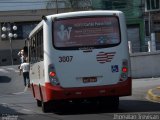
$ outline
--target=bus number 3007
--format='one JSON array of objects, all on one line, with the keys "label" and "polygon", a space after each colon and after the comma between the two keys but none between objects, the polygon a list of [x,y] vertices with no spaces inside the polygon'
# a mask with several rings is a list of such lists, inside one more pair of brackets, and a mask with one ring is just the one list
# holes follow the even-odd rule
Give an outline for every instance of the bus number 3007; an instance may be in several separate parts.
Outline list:
[{"label": "bus number 3007", "polygon": [[73,56],[60,56],[59,59],[60,64],[62,62],[71,62],[73,58]]}]

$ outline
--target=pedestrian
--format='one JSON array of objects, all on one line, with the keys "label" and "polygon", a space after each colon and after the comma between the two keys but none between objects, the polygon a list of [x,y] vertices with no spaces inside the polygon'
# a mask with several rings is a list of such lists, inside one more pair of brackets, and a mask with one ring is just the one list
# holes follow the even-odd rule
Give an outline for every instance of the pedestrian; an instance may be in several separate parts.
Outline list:
[{"label": "pedestrian", "polygon": [[22,48],[18,53],[19,58],[20,56],[21,63],[23,63],[25,58],[24,57],[24,50]]},{"label": "pedestrian", "polygon": [[29,64],[24,58],[24,64],[23,62],[20,66],[20,76],[23,71],[24,86],[28,86],[29,88],[30,84],[29,76],[29,72],[30,66],[29,68]]}]

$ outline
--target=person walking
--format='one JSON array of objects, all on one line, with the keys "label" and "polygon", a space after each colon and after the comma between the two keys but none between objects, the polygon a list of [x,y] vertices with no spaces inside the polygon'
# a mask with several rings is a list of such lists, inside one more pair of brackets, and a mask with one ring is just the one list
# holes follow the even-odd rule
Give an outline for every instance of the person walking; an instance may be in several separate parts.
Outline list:
[{"label": "person walking", "polygon": [[20,76],[23,71],[24,86],[28,86],[29,88],[30,83],[29,76],[29,72],[30,66],[29,68],[29,64],[24,58],[24,64],[23,62],[20,66]]},{"label": "person walking", "polygon": [[20,56],[21,63],[23,63],[25,58],[24,57],[24,50],[22,48],[18,53],[19,58]]}]

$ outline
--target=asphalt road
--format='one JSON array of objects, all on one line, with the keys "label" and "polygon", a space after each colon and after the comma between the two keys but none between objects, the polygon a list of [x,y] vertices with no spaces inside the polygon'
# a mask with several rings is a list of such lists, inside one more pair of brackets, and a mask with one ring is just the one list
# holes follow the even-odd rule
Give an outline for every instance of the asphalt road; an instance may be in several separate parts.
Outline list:
[{"label": "asphalt road", "polygon": [[8,67],[0,67],[0,109],[1,119],[4,120],[33,120],[31,119],[38,120],[114,120],[119,120],[130,119],[128,120],[137,119],[142,120],[142,117],[144,120],[149,119],[151,119],[151,117],[156,120],[156,119],[160,119],[160,103],[156,103],[148,101],[146,97],[147,90],[156,87],[160,84],[160,78],[151,78],[137,79],[133,79],[133,81],[132,96],[125,97],[121,97],[120,99],[120,103],[119,110],[117,111],[111,111],[104,107],[101,107],[97,105],[82,103],[84,104],[71,104],[67,106],[64,107],[64,111],[60,112],[42,113],[41,108],[37,107],[36,102],[33,97],[31,91],[28,89],[25,93],[24,90],[23,81],[22,76],[19,76],[17,66],[10,66]]}]

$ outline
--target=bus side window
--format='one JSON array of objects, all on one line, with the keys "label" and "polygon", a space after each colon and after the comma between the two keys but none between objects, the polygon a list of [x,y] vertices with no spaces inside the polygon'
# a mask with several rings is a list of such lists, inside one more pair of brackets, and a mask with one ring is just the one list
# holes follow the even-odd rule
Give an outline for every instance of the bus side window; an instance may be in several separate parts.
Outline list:
[{"label": "bus side window", "polygon": [[43,47],[43,28],[40,33],[41,33],[41,43],[40,56],[41,60],[45,59],[44,58],[43,52],[44,54]]},{"label": "bus side window", "polygon": [[33,37],[31,38],[30,47],[30,55],[29,53],[30,57],[30,63],[35,63],[35,53],[36,55],[35,47],[36,49],[35,42],[35,37]]},{"label": "bus side window", "polygon": [[39,62],[43,60],[43,29],[40,29],[37,33],[33,35],[30,41],[31,41],[30,44],[30,62],[32,63]]},{"label": "bus side window", "polygon": [[38,61],[42,61],[43,59],[43,29],[41,29],[37,34],[37,43],[38,41],[37,45],[37,49],[38,55],[37,53]]}]

